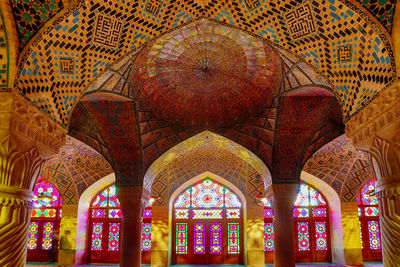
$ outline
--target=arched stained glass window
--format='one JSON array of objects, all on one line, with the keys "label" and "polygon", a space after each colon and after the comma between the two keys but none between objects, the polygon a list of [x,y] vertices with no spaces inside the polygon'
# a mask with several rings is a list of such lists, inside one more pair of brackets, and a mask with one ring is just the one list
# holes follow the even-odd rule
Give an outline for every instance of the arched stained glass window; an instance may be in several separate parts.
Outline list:
[{"label": "arched stained glass window", "polygon": [[382,261],[382,252],[380,231],[380,227],[379,218],[380,212],[378,204],[378,200],[375,194],[375,180],[370,180],[362,187],[360,192],[358,196],[358,203],[359,223],[361,238],[361,243],[363,251],[363,255],[364,261]]},{"label": "arched stained glass window", "polygon": [[242,203],[236,194],[226,187],[206,177],[204,180],[186,189],[175,199],[173,213],[174,218],[173,227],[175,236],[173,258],[173,263],[184,264],[192,263],[197,264],[223,264],[227,262],[235,262],[240,263],[242,259],[242,250],[241,248],[242,236],[240,231],[242,227],[241,223]]},{"label": "arched stained glass window", "polygon": [[50,255],[49,250],[53,250],[53,243],[54,233],[59,230],[61,214],[62,200],[59,190],[47,180],[42,177],[39,177],[35,186],[33,193],[33,199],[32,203],[33,207],[31,214],[31,221],[28,236],[28,242],[27,249],[28,247],[27,260],[31,261],[41,262],[45,261],[53,261],[57,258]]},{"label": "arched stained glass window", "polygon": [[[331,257],[330,249],[329,230],[329,212],[326,200],[320,192],[309,185],[301,182],[299,190],[293,209],[294,227],[294,231],[297,237],[296,244],[296,262],[302,262],[330,261]],[[265,199],[264,201],[264,244],[267,263],[272,262],[273,258],[274,243],[273,214],[272,204],[270,200]]]},{"label": "arched stained glass window", "polygon": [[[119,201],[117,197],[116,186],[113,184],[105,189],[95,196],[90,207],[89,236],[89,243],[88,245],[89,257],[88,261],[94,263],[119,263],[120,239],[121,224],[123,216]],[[151,247],[151,229],[152,207],[151,203],[146,203],[143,213],[142,238],[142,263],[149,263]]]}]

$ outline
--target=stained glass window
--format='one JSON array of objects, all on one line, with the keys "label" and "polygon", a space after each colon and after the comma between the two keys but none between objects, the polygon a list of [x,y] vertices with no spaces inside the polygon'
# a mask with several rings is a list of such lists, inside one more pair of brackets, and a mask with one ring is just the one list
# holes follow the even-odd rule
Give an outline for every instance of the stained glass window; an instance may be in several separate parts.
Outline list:
[{"label": "stained glass window", "polygon": [[358,201],[359,205],[364,205],[368,206],[373,205],[378,205],[378,200],[374,193],[375,193],[375,182],[374,180],[370,180],[367,184],[363,186],[359,195],[358,196]]},{"label": "stained glass window", "polygon": [[222,240],[221,232],[222,230],[221,223],[211,223],[210,228],[210,236],[211,234],[210,243],[210,253],[213,254],[221,254],[222,250]]},{"label": "stained glass window", "polygon": [[31,222],[30,224],[28,236],[28,248],[29,250],[33,250],[36,249],[37,245],[38,229],[38,223],[36,222]]},{"label": "stained glass window", "polygon": [[379,225],[378,221],[368,221],[368,225],[369,241],[369,246],[371,250],[376,250],[381,249],[380,232]]},{"label": "stained glass window", "polygon": [[59,191],[47,180],[41,177],[39,177],[35,186],[33,193],[34,193],[33,198],[32,204],[34,209],[39,208],[47,208],[51,207],[56,208],[62,205],[62,200]]},{"label": "stained glass window", "polygon": [[142,228],[142,251],[150,251],[151,249],[151,223],[143,223]]},{"label": "stained glass window", "polygon": [[108,250],[111,251],[118,251],[119,249],[119,243],[120,227],[120,223],[110,223],[109,226],[108,246]]},{"label": "stained glass window", "polygon": [[297,226],[298,238],[297,236],[298,242],[298,247],[300,251],[308,251],[310,250],[309,233],[309,226],[308,222],[297,222]]},{"label": "stained glass window", "polygon": [[187,238],[188,237],[187,234],[188,232],[187,223],[176,223],[176,254],[187,254],[187,245],[188,247]]},{"label": "stained glass window", "polygon": [[103,223],[93,223],[92,232],[91,238],[92,240],[91,250],[102,250],[102,243],[103,227]]},{"label": "stained glass window", "polygon": [[238,254],[240,253],[239,227],[239,223],[228,223],[228,254]]},{"label": "stained glass window", "polygon": [[46,250],[50,250],[52,247],[53,230],[54,224],[53,222],[48,222],[44,224],[42,242],[42,249]]},{"label": "stained glass window", "polygon": [[197,254],[205,254],[205,223],[195,223],[194,226],[194,253]]},{"label": "stained glass window", "polygon": [[315,228],[316,246],[316,250],[327,250],[327,234],[326,223],[324,222],[316,222],[315,224]]},{"label": "stained glass window", "polygon": [[264,246],[266,251],[273,251],[274,249],[274,238],[273,223],[265,223],[264,226]]},{"label": "stained glass window", "polygon": [[199,210],[196,209],[192,210],[192,218],[195,219],[222,219],[223,217],[223,210],[221,209],[205,209]]}]

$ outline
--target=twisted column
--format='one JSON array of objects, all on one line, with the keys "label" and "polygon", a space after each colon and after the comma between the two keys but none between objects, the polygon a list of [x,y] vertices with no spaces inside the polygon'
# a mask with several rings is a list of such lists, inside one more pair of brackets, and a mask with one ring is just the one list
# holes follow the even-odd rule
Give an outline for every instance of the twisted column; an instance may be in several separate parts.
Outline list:
[{"label": "twisted column", "polygon": [[117,190],[118,198],[120,202],[123,214],[121,234],[120,253],[120,267],[141,267],[141,234],[143,205],[142,196],[142,186],[131,186],[129,187],[119,187]]},{"label": "twisted column", "polygon": [[31,208],[31,200],[33,195],[31,191],[8,186],[0,185],[0,266],[8,266],[13,267],[24,266],[27,249],[27,237],[30,220]]},{"label": "twisted column", "polygon": [[274,227],[274,267],[295,267],[295,247],[294,243],[295,238],[293,224],[293,207],[297,194],[298,184],[272,184],[273,197],[274,217],[273,221]]}]

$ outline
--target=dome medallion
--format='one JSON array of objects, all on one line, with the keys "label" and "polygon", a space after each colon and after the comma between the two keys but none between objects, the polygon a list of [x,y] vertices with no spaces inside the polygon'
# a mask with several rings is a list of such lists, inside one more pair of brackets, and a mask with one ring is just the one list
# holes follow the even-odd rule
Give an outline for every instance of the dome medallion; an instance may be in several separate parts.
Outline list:
[{"label": "dome medallion", "polygon": [[280,58],[272,47],[248,34],[233,28],[202,19],[172,32],[162,37],[142,50],[136,59],[135,66],[132,76],[132,81],[138,97],[144,106],[152,111],[155,116],[173,124],[198,128],[211,128],[226,127],[245,120],[251,115],[261,112],[272,103],[273,97],[277,94],[282,75]]}]

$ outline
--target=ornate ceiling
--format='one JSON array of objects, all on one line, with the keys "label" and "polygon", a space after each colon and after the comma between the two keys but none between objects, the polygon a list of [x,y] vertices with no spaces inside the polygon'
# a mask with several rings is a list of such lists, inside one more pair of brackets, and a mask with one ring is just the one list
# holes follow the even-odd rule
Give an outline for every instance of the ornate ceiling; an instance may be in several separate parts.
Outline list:
[{"label": "ornate ceiling", "polygon": [[82,193],[92,184],[107,175],[113,172],[111,166],[104,158],[104,157],[88,146],[73,138],[68,136],[66,143],[55,157],[46,162],[41,175],[53,183],[59,190],[63,198],[63,203],[68,204],[77,204]]}]

